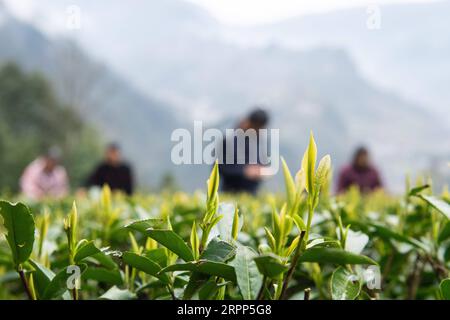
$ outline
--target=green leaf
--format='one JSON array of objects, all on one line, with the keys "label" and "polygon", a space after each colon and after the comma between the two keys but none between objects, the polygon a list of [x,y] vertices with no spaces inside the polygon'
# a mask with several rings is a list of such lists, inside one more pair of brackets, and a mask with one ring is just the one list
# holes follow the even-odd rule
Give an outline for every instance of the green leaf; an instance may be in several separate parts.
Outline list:
[{"label": "green leaf", "polygon": [[11,250],[14,264],[16,268],[21,264],[27,261],[31,254],[34,242],[35,223],[32,215],[28,207],[21,203],[14,204],[4,201],[0,201],[0,215],[3,217],[4,225],[7,231],[6,238]]},{"label": "green leaf", "polygon": [[202,300],[212,300],[220,287],[216,282],[214,279],[210,279],[200,288],[199,293],[199,299]]},{"label": "green leaf", "polygon": [[287,266],[281,263],[279,258],[271,254],[263,255],[253,258],[259,270],[263,275],[272,279],[276,279],[290,268]]},{"label": "green leaf", "polygon": [[96,247],[94,243],[94,241],[89,241],[79,247],[79,249],[78,247],[74,258],[76,264],[77,263],[80,262],[84,259],[91,256],[95,255],[101,252],[101,250]]},{"label": "green leaf", "polygon": [[314,189],[313,191],[314,186],[315,174],[314,176],[317,153],[317,147],[312,132],[311,132],[308,146],[304,154],[302,161],[302,169],[305,173],[306,179],[306,189],[309,194],[314,194]]},{"label": "green leaf", "polygon": [[[46,289],[51,282],[55,276],[55,273],[41,264],[31,259],[27,262],[33,267],[34,280],[35,288],[38,294],[38,298],[43,296]],[[70,300],[71,296],[69,292],[65,291],[62,295],[64,300]]]},{"label": "green leaf", "polygon": [[167,250],[164,248],[158,248],[156,249],[152,249],[148,251],[144,252],[144,256],[156,263],[160,266],[163,267],[167,266]]},{"label": "green leaf", "polygon": [[208,195],[208,201],[210,201],[214,198],[217,193],[219,185],[219,179],[218,162],[216,161],[209,178],[208,181]]},{"label": "green leaf", "polygon": [[102,266],[110,270],[116,269],[117,267],[117,265],[113,259],[109,254],[111,253],[109,252],[102,251],[98,253],[91,256],[86,259],[89,260],[94,260],[100,264]]},{"label": "green leaf", "polygon": [[37,291],[39,297],[43,296],[45,290],[55,276],[55,273],[49,269],[31,259],[28,262],[30,263],[34,270],[33,272],[34,276],[35,288]]},{"label": "green leaf", "polygon": [[236,274],[237,283],[242,295],[245,300],[254,300],[256,299],[261,288],[263,282],[263,278],[258,269],[257,265],[254,260],[257,255],[253,250],[248,247],[244,246],[239,246],[237,249],[236,256],[233,262]]},{"label": "green leaf", "polygon": [[101,300],[132,300],[137,298],[136,294],[133,293],[126,289],[122,290],[117,287],[118,286],[113,286],[106,292],[101,296],[98,298]]},{"label": "green leaf", "polygon": [[444,300],[450,300],[450,278],[446,279],[444,279],[440,284],[440,289],[442,296]]},{"label": "green leaf", "polygon": [[377,265],[377,263],[368,257],[366,256],[354,254],[347,251],[341,249],[331,248],[318,248],[314,247],[307,250],[301,255],[299,261],[302,262],[330,263],[341,265],[352,264],[364,264]]},{"label": "green leaf", "polygon": [[282,163],[283,172],[285,183],[286,192],[287,196],[287,200],[289,208],[289,210],[294,206],[296,197],[296,188],[294,180],[286,163],[283,157],[282,159],[281,157]]},{"label": "green leaf", "polygon": [[166,229],[167,227],[167,223],[168,222],[163,219],[144,219],[146,220],[141,220],[135,221],[125,226],[125,228],[137,231],[145,234],[147,230],[151,228],[158,229]]},{"label": "green leaf", "polygon": [[314,191],[317,196],[319,194],[322,187],[326,181],[326,180],[331,169],[331,159],[329,155],[325,155],[320,161],[318,167],[316,171],[315,180],[315,184]]},{"label": "green leaf", "polygon": [[160,273],[163,273],[177,271],[188,271],[206,274],[212,276],[218,276],[230,281],[236,282],[235,269],[231,266],[223,263],[210,261],[200,260],[196,262],[191,262],[179,264],[175,264],[162,269]]},{"label": "green leaf", "polygon": [[201,273],[195,272],[193,272],[190,277],[183,294],[183,300],[191,300],[195,293],[207,283],[210,277],[207,275]]},{"label": "green leaf", "polygon": [[264,227],[265,232],[267,240],[271,249],[275,251],[276,249],[276,242],[275,238],[268,228],[266,227]]},{"label": "green leaf", "polygon": [[236,252],[236,248],[232,245],[228,243],[217,238],[213,238],[209,243],[207,247],[204,251],[200,257],[201,260],[207,260],[217,262],[225,262],[231,259],[235,256]]},{"label": "green leaf", "polygon": [[301,231],[306,231],[306,226],[302,218],[297,214],[296,213],[293,217],[294,222],[297,227],[301,233]]},{"label": "green leaf", "polygon": [[159,279],[164,283],[167,284],[170,282],[166,274],[158,274],[161,270],[161,266],[156,263],[148,258],[131,252],[125,252],[122,257],[123,261],[127,264],[136,269],[145,273],[153,276]]},{"label": "green leaf", "polygon": [[357,298],[360,293],[362,287],[362,283],[358,276],[349,272],[348,270],[343,267],[338,267],[333,273],[331,279],[331,295],[333,300],[353,300]]},{"label": "green leaf", "polygon": [[185,261],[190,261],[194,260],[194,258],[191,250],[181,237],[171,230],[163,230],[147,229],[146,233],[149,237],[153,239],[177,255]]},{"label": "green leaf", "polygon": [[74,201],[70,212],[64,220],[64,229],[67,235],[68,243],[70,252],[74,252],[76,245],[77,234],[78,226],[78,214],[76,205],[75,201]]},{"label": "green leaf", "polygon": [[190,240],[190,242],[194,258],[195,259],[197,259],[199,255],[199,239],[198,237],[196,224],[195,220],[194,220],[191,231]]},{"label": "green leaf", "polygon": [[435,209],[441,213],[448,219],[450,219],[450,205],[446,202],[445,201],[433,196],[421,195],[417,196],[425,201]]},{"label": "green leaf", "polygon": [[[56,274],[46,288],[42,297],[43,300],[49,300],[58,298],[62,296],[68,290],[67,283],[68,279],[74,275],[73,273],[68,273],[68,266]],[[79,265],[80,271],[80,276],[84,274],[88,267],[84,264]]]},{"label": "green leaf", "polygon": [[450,238],[450,221],[447,221],[443,228],[439,234],[438,239],[438,243],[441,243],[445,241]]},{"label": "green leaf", "polygon": [[233,218],[232,229],[232,238],[233,240],[237,240],[240,229],[239,222],[239,210],[237,206],[236,205]]},{"label": "green leaf", "polygon": [[110,270],[105,268],[99,267],[92,267],[90,266],[83,274],[82,278],[88,280],[94,280],[98,282],[105,283],[112,285],[121,285],[123,284],[123,280],[122,275],[119,269],[114,269]]},{"label": "green leaf", "polygon": [[382,226],[378,224],[370,223],[372,224],[368,224],[368,226],[374,228],[376,232],[371,232],[374,236],[378,236],[387,239],[392,239],[401,242],[409,244],[417,248],[424,249],[422,250],[427,250],[426,246],[419,241],[415,239],[401,234],[394,231],[386,227]]},{"label": "green leaf", "polygon": [[421,192],[422,191],[429,188],[431,186],[427,185],[423,185],[423,186],[416,187],[410,190],[408,194],[408,196],[415,196]]}]

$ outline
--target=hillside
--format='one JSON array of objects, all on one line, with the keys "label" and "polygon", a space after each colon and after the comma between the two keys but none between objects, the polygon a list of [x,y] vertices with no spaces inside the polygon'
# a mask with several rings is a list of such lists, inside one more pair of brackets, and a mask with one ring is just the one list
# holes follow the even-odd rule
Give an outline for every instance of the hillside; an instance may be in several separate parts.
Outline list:
[{"label": "hillside", "polygon": [[[369,29],[366,25],[370,15],[366,7],[335,11],[327,13],[296,17],[277,23],[256,27],[227,29],[227,37],[237,42],[261,46],[275,43],[281,46],[294,49],[307,48],[326,45],[345,48],[368,78],[372,81],[384,87],[391,88],[410,101],[418,101],[422,106],[443,116],[447,115],[448,103],[450,96],[445,84],[450,81],[450,63],[448,57],[450,50],[450,41],[448,35],[450,24],[447,14],[450,10],[450,1],[431,1],[427,3],[413,3],[398,5],[379,5],[380,29]],[[447,126],[450,127],[450,117],[446,116]]]},{"label": "hillside", "polygon": [[170,138],[170,134],[173,128],[177,127],[176,122],[169,112],[167,104],[143,95],[131,86],[127,80],[119,76],[106,65],[95,60],[74,42],[67,39],[57,38],[50,38],[31,25],[18,20],[4,11],[2,21],[0,25],[0,42],[10,44],[0,47],[0,62],[14,61],[28,70],[35,70],[43,72],[50,78],[59,95],[69,104],[74,107],[81,116],[95,126],[100,134],[103,141],[116,141],[124,147],[127,158],[134,163],[138,164],[137,171],[138,180],[142,186],[155,185],[160,177],[160,173],[167,169],[162,162],[151,160],[155,155],[168,157],[170,150],[165,142]]},{"label": "hillside", "polygon": [[[209,166],[186,166],[174,169],[170,161],[170,131],[179,126],[192,129],[193,120],[204,120],[206,126],[226,125],[230,126],[254,104],[263,103],[273,116],[272,127],[281,129],[281,153],[292,167],[297,167],[309,131],[314,129],[322,151],[332,153],[336,167],[340,167],[348,159],[353,148],[360,143],[367,144],[374,152],[376,162],[380,164],[389,187],[396,190],[402,188],[404,172],[429,168],[429,158],[446,156],[448,129],[445,123],[412,99],[406,99],[398,93],[373,84],[345,46],[332,43],[326,46],[311,46],[307,49],[287,45],[280,40],[257,45],[243,46],[228,37],[225,27],[220,25],[205,12],[192,4],[177,0],[140,2],[125,11],[119,2],[110,3],[108,10],[100,10],[102,4],[80,1],[89,19],[87,24],[76,37],[83,49],[66,40],[55,40],[44,35],[30,25],[13,21],[0,28],[1,40],[14,44],[4,53],[0,52],[0,57],[13,58],[31,66],[46,70],[61,88],[60,92],[82,110],[83,115],[100,126],[108,138],[122,140],[132,161],[139,165],[140,179],[144,185],[154,184],[165,171],[174,171],[181,186],[191,189],[204,186],[200,177],[209,171]],[[116,23],[122,19],[128,17],[126,26]],[[92,57],[103,60],[105,64],[95,63]],[[262,27],[261,32],[269,37],[271,33]],[[301,29],[292,24],[292,34]],[[438,138],[440,143],[429,143]],[[90,83],[97,84],[94,91]]]}]

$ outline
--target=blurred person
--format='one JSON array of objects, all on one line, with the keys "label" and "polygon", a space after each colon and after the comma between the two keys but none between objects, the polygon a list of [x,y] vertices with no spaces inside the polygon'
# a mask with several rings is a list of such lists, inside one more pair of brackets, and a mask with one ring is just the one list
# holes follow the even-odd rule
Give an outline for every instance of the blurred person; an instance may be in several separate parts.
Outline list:
[{"label": "blurred person", "polygon": [[20,180],[20,185],[22,193],[28,197],[35,200],[39,200],[46,197],[59,198],[66,196],[69,190],[68,176],[64,167],[59,164],[61,155],[60,149],[52,147],[46,154],[36,159],[26,167]]},{"label": "blurred person", "polygon": [[[245,147],[244,154],[238,154],[238,150],[237,136],[235,135],[224,138],[222,147],[223,153],[223,163],[219,165],[219,173],[221,177],[221,188],[224,192],[235,193],[244,192],[254,194],[257,192],[263,177],[262,172],[263,166],[261,163],[259,156],[259,146],[257,142],[255,147],[257,154],[257,160],[254,164],[249,163],[250,153],[251,147],[248,140],[245,140]],[[256,130],[258,142],[259,140],[259,130],[265,128],[269,121],[269,116],[263,109],[257,108],[251,112],[248,116],[240,121],[236,129],[242,129],[244,132],[250,129]],[[232,162],[227,161],[227,152],[226,147],[227,143],[227,139],[234,139],[234,150]],[[245,160],[243,164],[238,164],[238,158],[243,156]]]},{"label": "blurred person", "polygon": [[112,143],[106,148],[104,161],[98,165],[86,181],[86,187],[97,186],[101,187],[106,184],[113,190],[118,191],[122,191],[129,195],[133,194],[133,187],[134,189],[132,171],[129,165],[123,162],[121,152],[119,145]]},{"label": "blurred person", "polygon": [[375,189],[382,188],[382,183],[377,169],[371,164],[368,150],[364,147],[358,147],[354,154],[352,163],[341,170],[338,180],[338,194],[347,191],[352,186],[357,186],[362,193],[368,193],[374,191]]}]

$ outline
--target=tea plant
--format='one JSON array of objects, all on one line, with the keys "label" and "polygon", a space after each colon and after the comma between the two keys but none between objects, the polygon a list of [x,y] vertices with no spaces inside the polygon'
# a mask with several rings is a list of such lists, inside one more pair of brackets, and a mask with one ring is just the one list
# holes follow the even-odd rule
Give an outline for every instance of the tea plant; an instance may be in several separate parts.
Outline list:
[{"label": "tea plant", "polygon": [[282,168],[285,184],[285,195],[263,194],[258,197],[243,195],[234,196],[218,193],[220,181],[217,162],[207,182],[205,194],[166,193],[128,197],[114,193],[106,186],[99,192],[91,192],[87,197],[35,203],[28,207],[21,203],[0,202],[0,214],[4,223],[0,228],[6,239],[0,239],[0,299],[178,299],[236,299],[253,300],[276,299],[450,299],[449,259],[450,255],[450,197],[446,190],[439,196],[433,195],[431,185],[418,181],[413,188],[408,180],[404,197],[394,197],[378,192],[371,195],[361,195],[356,189],[335,197],[330,196],[331,158],[327,155],[317,163],[317,148],[312,133],[298,170],[294,176],[283,159]]}]

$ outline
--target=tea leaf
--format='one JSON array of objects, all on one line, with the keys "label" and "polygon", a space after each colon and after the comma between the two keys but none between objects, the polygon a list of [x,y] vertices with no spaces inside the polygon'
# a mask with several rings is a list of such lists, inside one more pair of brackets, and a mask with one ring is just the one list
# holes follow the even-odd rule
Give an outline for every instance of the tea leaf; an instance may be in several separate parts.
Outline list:
[{"label": "tea leaf", "polygon": [[213,276],[217,276],[225,279],[231,281],[236,282],[235,269],[231,266],[224,263],[209,261],[200,260],[196,262],[191,262],[179,264],[175,264],[167,267],[161,270],[160,273],[163,273],[177,271],[188,271],[205,274]]},{"label": "tea leaf", "polygon": [[427,185],[423,185],[423,186],[416,187],[410,190],[408,194],[408,196],[415,196],[417,195],[422,191],[427,189],[431,186]]},{"label": "tea leaf", "polygon": [[190,261],[194,260],[192,252],[183,239],[171,230],[161,230],[147,229],[146,233],[149,237],[153,239],[177,255],[185,261]]},{"label": "tea leaf", "polygon": [[444,279],[440,284],[440,289],[442,296],[444,300],[450,300],[450,278],[448,279]]},{"label": "tea leaf", "polygon": [[144,219],[146,220],[141,220],[135,221],[125,226],[125,228],[137,231],[145,234],[146,232],[149,228],[158,229],[167,229],[167,221],[163,219]]},{"label": "tea leaf", "polygon": [[450,238],[450,221],[447,221],[443,228],[439,234],[438,239],[438,243],[441,243],[445,241]]},{"label": "tea leaf", "polygon": [[208,186],[208,201],[212,201],[215,197],[217,193],[219,185],[219,178],[218,165],[218,161],[216,161],[214,165],[213,169],[211,173],[207,184]]},{"label": "tea leaf", "polygon": [[233,220],[232,229],[232,238],[233,240],[237,240],[240,229],[239,222],[239,210],[237,206],[236,206]]},{"label": "tea leaf", "polygon": [[99,267],[94,267],[90,266],[82,275],[82,279],[89,280],[94,280],[98,282],[106,283],[112,285],[119,285],[119,286],[123,284],[123,280],[122,275],[119,269],[114,269],[110,270],[105,268]]},{"label": "tea leaf", "polygon": [[95,246],[94,241],[90,241],[78,248],[77,249],[74,259],[75,263],[81,262],[84,259],[88,257],[92,256],[101,252],[102,251]]},{"label": "tea leaf", "polygon": [[[42,297],[40,297],[44,300],[49,300],[58,298],[62,296],[68,289],[67,283],[69,278],[74,275],[68,271],[68,266],[56,274],[46,288]],[[79,265],[80,271],[80,277],[87,270],[87,266],[84,264]]]},{"label": "tea leaf", "polygon": [[224,241],[213,238],[209,243],[206,249],[205,249],[199,259],[212,261],[217,262],[225,262],[231,259],[235,256],[236,252],[236,248],[232,245]]},{"label": "tea leaf", "polygon": [[338,267],[333,273],[331,279],[331,294],[333,300],[353,300],[357,298],[362,288],[362,284],[359,278],[355,275],[351,273],[343,267]]},{"label": "tea leaf", "polygon": [[161,266],[156,263],[148,258],[131,252],[124,252],[122,258],[125,263],[138,270],[155,277],[159,279],[164,283],[167,284],[170,282],[166,274],[158,274],[161,270]]},{"label": "tea leaf", "polygon": [[425,201],[439,212],[443,214],[447,219],[450,219],[450,205],[446,202],[445,201],[433,196],[421,195],[417,196],[419,197]]},{"label": "tea leaf", "polygon": [[401,242],[409,244],[417,248],[424,249],[422,250],[427,250],[427,247],[419,241],[413,238],[403,235],[392,230],[386,227],[380,225],[378,224],[372,223],[367,226],[369,226],[375,229],[374,235],[379,236],[386,239],[392,239]]},{"label": "tea leaf", "polygon": [[194,221],[192,226],[190,238],[190,242],[194,259],[194,260],[198,259],[199,255],[199,249],[200,245],[198,235],[197,233],[196,222]]},{"label": "tea leaf", "polygon": [[296,188],[294,180],[284,159],[283,157],[282,159],[282,165],[286,191],[287,196],[287,200],[289,208],[290,209],[294,206],[295,202],[296,194]]},{"label": "tea leaf", "polygon": [[4,201],[0,201],[0,214],[3,218],[5,228],[7,232],[6,237],[8,243],[11,250],[14,264],[17,270],[19,265],[27,261],[32,251],[35,238],[34,234],[35,230],[35,224],[34,219],[28,207],[21,203],[14,204]]},{"label": "tea leaf", "polygon": [[228,284],[230,282],[225,282],[218,284],[214,279],[210,279],[200,288],[199,293],[199,299],[202,300],[209,300],[214,299],[214,297],[217,293],[220,288]]},{"label": "tea leaf", "polygon": [[122,290],[118,288],[115,286],[113,286],[106,292],[101,296],[98,298],[101,300],[132,300],[137,298],[136,294],[133,293],[126,289]]},{"label": "tea leaf", "polygon": [[263,279],[262,275],[259,273],[258,268],[254,260],[257,255],[255,252],[248,247],[242,246],[237,247],[236,257],[233,262],[236,274],[237,283],[244,299],[245,300],[255,300],[257,296],[262,285]]},{"label": "tea leaf", "polygon": [[302,161],[302,169],[305,173],[306,179],[306,189],[309,194],[314,194],[314,188],[315,174],[314,176],[317,154],[317,147],[312,132],[311,132],[308,146],[304,154]]},{"label": "tea leaf", "polygon": [[315,192],[316,196],[319,194],[322,187],[326,182],[326,180],[331,169],[331,159],[329,155],[325,155],[320,161],[316,172],[315,179]]},{"label": "tea leaf", "polygon": [[273,255],[269,254],[265,255],[262,255],[255,258],[254,259],[259,271],[264,275],[270,278],[275,279],[276,279],[282,274],[288,270],[288,266],[285,265],[280,262],[280,259]]},{"label": "tea leaf", "polygon": [[45,290],[55,276],[55,273],[49,269],[48,269],[39,263],[34,261],[35,260],[30,259],[29,262],[33,268],[34,277],[35,285],[39,298],[43,295]]},{"label": "tea leaf", "polygon": [[378,264],[367,256],[359,255],[348,252],[341,249],[331,248],[323,248],[312,247],[314,248],[307,249],[301,256],[299,260],[302,262],[330,263],[341,265],[352,264],[363,264],[376,265]]}]

